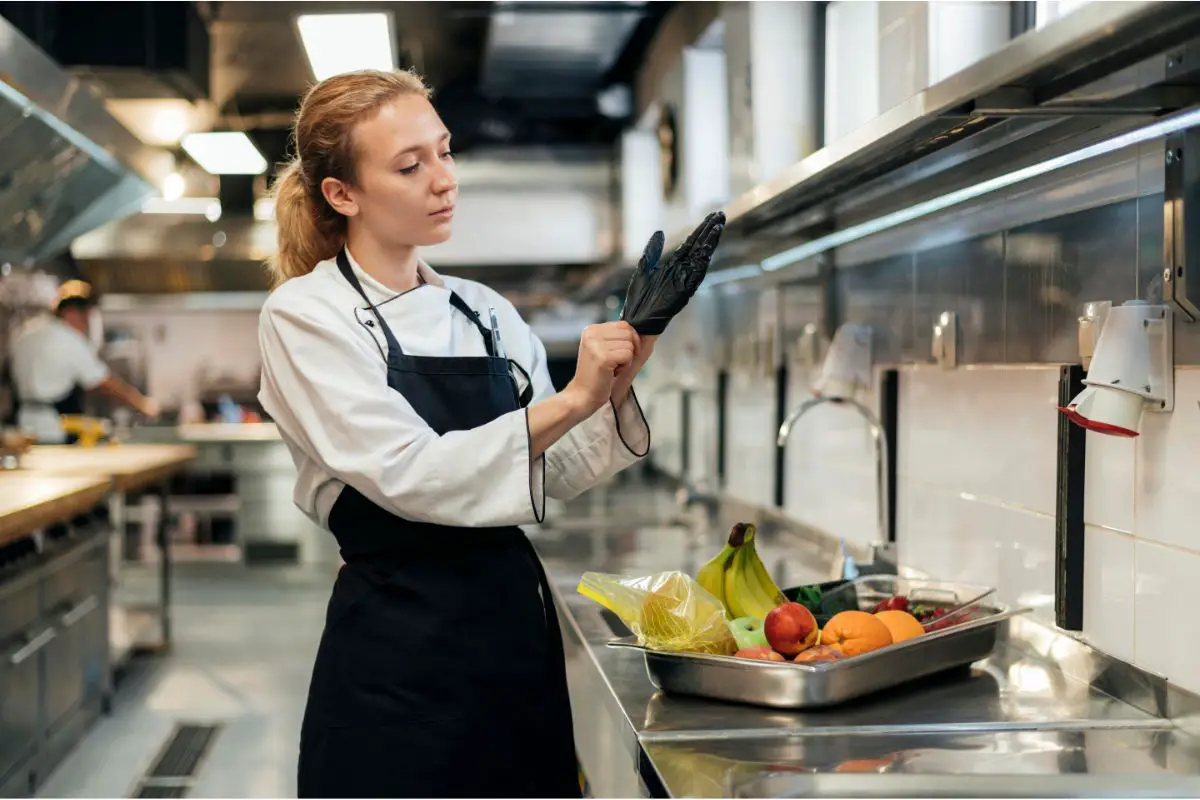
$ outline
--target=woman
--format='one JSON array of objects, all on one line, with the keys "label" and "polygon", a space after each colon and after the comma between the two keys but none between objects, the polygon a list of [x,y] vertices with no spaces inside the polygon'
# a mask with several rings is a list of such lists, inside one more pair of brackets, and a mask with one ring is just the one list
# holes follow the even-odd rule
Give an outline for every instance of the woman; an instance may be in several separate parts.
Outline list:
[{"label": "woman", "polygon": [[299,469],[295,500],[305,514],[335,534],[345,562],[334,587],[312,677],[301,735],[299,787],[300,796],[547,797],[580,796],[562,643],[546,576],[519,524],[542,521],[546,496],[570,499],[636,462],[649,451],[650,433],[631,384],[654,348],[654,337],[641,338],[624,322],[589,326],[582,334],[575,377],[560,394],[551,388],[544,347],[508,301],[482,284],[437,275],[414,251],[449,238],[457,192],[449,136],[419,78],[407,73],[360,72],[333,77],[315,86],[301,104],[295,128],[297,157],[277,182],[278,257],[273,264],[276,286],[261,312],[262,405],[277,423]]}]

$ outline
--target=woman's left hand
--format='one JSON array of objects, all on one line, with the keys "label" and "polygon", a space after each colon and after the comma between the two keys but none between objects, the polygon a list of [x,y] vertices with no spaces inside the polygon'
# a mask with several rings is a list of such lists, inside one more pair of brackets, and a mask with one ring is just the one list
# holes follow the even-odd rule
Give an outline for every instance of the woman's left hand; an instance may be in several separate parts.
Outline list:
[{"label": "woman's left hand", "polygon": [[640,345],[632,363],[617,372],[615,380],[610,397],[614,406],[618,408],[627,398],[636,377],[653,352],[658,336],[641,336]]}]

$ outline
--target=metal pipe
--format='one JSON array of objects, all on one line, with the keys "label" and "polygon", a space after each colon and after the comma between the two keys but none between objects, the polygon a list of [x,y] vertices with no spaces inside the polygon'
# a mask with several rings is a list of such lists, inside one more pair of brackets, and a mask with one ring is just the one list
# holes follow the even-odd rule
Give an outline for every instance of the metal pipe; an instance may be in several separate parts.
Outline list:
[{"label": "metal pipe", "polygon": [[888,547],[888,529],[890,488],[887,476],[888,453],[886,437],[881,424],[875,414],[860,402],[852,398],[829,396],[819,396],[808,399],[787,416],[781,425],[777,437],[777,448],[784,449],[798,420],[813,408],[825,403],[831,403],[850,406],[866,421],[874,440],[876,457],[876,477],[878,524],[878,541],[874,547],[878,549]]}]

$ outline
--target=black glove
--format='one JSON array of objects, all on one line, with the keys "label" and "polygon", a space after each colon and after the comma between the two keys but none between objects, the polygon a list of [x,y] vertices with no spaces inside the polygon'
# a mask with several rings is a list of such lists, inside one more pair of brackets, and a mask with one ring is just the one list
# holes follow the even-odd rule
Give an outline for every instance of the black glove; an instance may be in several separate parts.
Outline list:
[{"label": "black glove", "polygon": [[725,215],[719,211],[708,215],[683,243],[663,260],[661,255],[665,240],[661,231],[652,236],[645,249],[628,287],[622,317],[641,335],[659,336],[671,321],[687,304],[704,279],[725,225]]}]

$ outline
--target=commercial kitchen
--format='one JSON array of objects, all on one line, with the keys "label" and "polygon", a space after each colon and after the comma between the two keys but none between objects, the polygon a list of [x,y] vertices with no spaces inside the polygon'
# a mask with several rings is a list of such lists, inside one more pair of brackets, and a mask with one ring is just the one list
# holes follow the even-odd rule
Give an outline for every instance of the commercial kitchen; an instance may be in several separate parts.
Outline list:
[{"label": "commercial kitchen", "polygon": [[[483,282],[512,303],[544,346],[554,387],[570,383],[585,327],[619,319],[647,240],[662,230],[668,254],[713,210],[727,222],[702,284],[666,329],[633,387],[651,433],[648,455],[601,486],[546,506],[543,520],[522,527],[544,568],[561,632],[582,793],[595,797],[1200,797],[1200,533],[1200,289],[1189,286],[1200,250],[1200,4],[1191,2],[368,2],[0,3],[0,552],[0,797],[296,797],[301,720],[332,588],[344,566],[335,537],[293,501],[298,469],[260,395],[259,327],[277,241],[272,180],[291,154],[295,108],[312,83],[349,70],[413,70],[425,78],[452,139],[459,194],[452,238],[419,253],[439,274]],[[70,281],[82,281],[97,305],[86,333],[101,360],[154,414],[92,391],[82,412],[58,414],[67,443],[42,441],[20,425],[12,350],[21,326],[45,317]],[[691,638],[665,642],[653,613],[681,585],[687,598],[664,613]],[[701,643],[705,602],[716,608],[714,642]],[[885,637],[866,645],[844,614]]]}]

